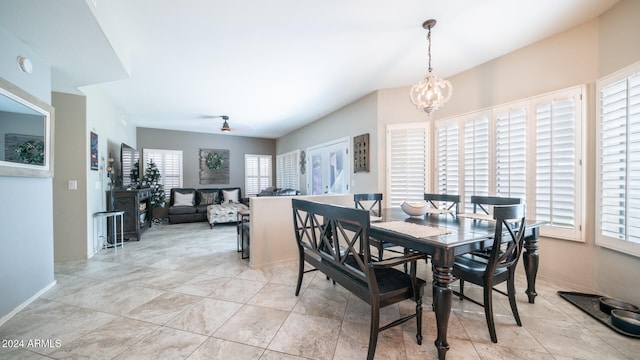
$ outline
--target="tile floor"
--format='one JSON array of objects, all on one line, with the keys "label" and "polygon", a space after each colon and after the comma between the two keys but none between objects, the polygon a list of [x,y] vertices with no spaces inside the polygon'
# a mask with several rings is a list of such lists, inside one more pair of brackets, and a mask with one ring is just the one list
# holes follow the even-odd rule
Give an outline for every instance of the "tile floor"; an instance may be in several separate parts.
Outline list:
[{"label": "tile floor", "polygon": [[[217,226],[211,231],[206,223],[154,226],[144,234],[142,241],[126,243],[124,249],[102,251],[90,260],[58,263],[54,266],[58,284],[0,327],[0,359],[310,359],[365,359],[367,350],[369,309],[367,305],[318,273],[306,274],[300,297],[294,297],[297,269],[296,262],[265,269],[251,269],[236,251],[235,226]],[[567,290],[547,281],[537,281],[539,295],[535,304],[528,304],[524,292],[524,278],[519,276],[517,286],[520,291],[518,301],[523,327],[516,326],[505,298],[497,294],[495,308],[499,344],[491,344],[481,306],[454,299],[449,327],[450,359],[639,359],[640,341],[619,335],[592,319],[557,295],[557,290]],[[422,346],[415,343],[415,321],[380,333],[376,359],[436,359],[434,314],[427,309],[432,300],[426,291]],[[412,310],[414,305],[410,301],[383,309],[382,321]],[[431,275],[425,263],[419,270],[419,276],[431,282]],[[22,341],[22,346],[8,348],[6,340]]]}]

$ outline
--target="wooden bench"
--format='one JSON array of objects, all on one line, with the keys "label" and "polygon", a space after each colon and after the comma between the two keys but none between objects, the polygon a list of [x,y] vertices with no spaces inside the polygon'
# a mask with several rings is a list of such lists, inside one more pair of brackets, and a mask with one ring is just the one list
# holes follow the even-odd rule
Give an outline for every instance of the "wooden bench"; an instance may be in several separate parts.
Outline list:
[{"label": "wooden bench", "polygon": [[[364,210],[314,202],[300,199],[292,199],[294,230],[299,253],[299,271],[295,295],[299,295],[304,273],[319,270],[328,277],[354,294],[371,306],[371,315],[370,334],[367,359],[373,359],[379,332],[398,325],[415,318],[417,325],[416,343],[421,344],[422,303],[425,281],[416,277],[416,260],[427,258],[423,254],[409,253],[402,256],[381,261],[373,261],[370,254],[369,235],[370,223],[369,212]],[[379,326],[381,308],[406,300],[413,299],[416,304],[415,313],[396,320],[384,326]],[[410,272],[406,273],[393,267],[410,263]],[[305,263],[312,264],[313,268],[305,272]]]}]

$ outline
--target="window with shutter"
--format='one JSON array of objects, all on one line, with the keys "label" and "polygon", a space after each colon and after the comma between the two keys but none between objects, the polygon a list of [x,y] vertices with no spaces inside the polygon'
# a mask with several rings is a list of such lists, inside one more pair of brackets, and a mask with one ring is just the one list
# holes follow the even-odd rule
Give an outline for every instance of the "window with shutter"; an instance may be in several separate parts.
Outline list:
[{"label": "window with shutter", "polygon": [[388,207],[399,207],[403,201],[418,201],[424,199],[424,194],[429,187],[428,180],[429,157],[428,150],[428,124],[424,123],[413,124],[389,125],[387,129],[387,191],[386,202]]},{"label": "window with shutter", "polygon": [[[472,195],[514,197],[524,199],[527,205],[527,216],[548,222],[547,226],[541,227],[541,233],[545,236],[571,240],[584,241],[581,231],[582,225],[583,169],[581,165],[584,115],[583,86],[578,86],[510,104],[460,116],[436,121],[437,141],[438,192],[453,193],[458,189],[464,203],[461,208],[465,212],[473,212],[473,205],[469,202]],[[461,166],[455,165],[457,158]]]},{"label": "window with shutter", "polygon": [[598,155],[597,159],[596,234],[596,244],[635,255],[640,257],[640,62],[602,79],[597,82],[599,100],[598,113],[597,145]]},{"label": "window with shutter", "polygon": [[526,134],[527,108],[527,104],[521,104],[503,110],[499,109],[496,111],[495,124],[495,195],[503,197],[510,197],[526,199],[526,153],[527,139]]},{"label": "window with shutter", "polygon": [[476,113],[462,120],[464,124],[463,144],[464,148],[464,194],[465,212],[473,212],[473,206],[470,201],[471,195],[485,196],[489,196],[489,176],[490,172],[489,167],[489,116],[485,113]]},{"label": "window with shutter", "polygon": [[246,196],[255,196],[261,191],[271,186],[272,186],[272,155],[259,155],[245,154],[245,190]]},{"label": "window with shutter", "polygon": [[279,188],[288,189],[298,189],[299,187],[298,166],[299,150],[294,151],[279,155],[276,156],[276,186]]},{"label": "window with shutter", "polygon": [[[148,149],[143,149],[143,160],[146,165],[151,159],[155,163],[160,173],[160,183],[164,186],[165,196],[167,201],[169,200],[170,194],[172,188],[179,188],[183,187],[183,151],[181,150]],[[141,171],[144,171],[145,165],[140,165]]]},{"label": "window with shutter", "polygon": [[459,149],[458,140],[459,134],[458,129],[459,127],[457,122],[441,122],[436,124],[437,143],[436,148],[436,155],[438,166],[437,192],[441,194],[459,194]]},{"label": "window with shutter", "polygon": [[541,231],[543,236],[551,236],[583,241],[580,234],[581,226],[581,193],[582,173],[580,163],[581,156],[582,88],[574,88],[562,92],[558,92],[551,95],[534,99],[532,104],[535,120],[535,194],[535,219],[548,222],[548,226],[543,227]]}]

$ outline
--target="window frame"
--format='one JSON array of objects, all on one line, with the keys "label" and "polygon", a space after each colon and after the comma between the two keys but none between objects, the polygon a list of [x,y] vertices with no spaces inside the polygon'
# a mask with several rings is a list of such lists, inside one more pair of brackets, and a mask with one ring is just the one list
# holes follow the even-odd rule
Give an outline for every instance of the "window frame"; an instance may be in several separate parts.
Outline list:
[{"label": "window frame", "polygon": [[[351,190],[351,156],[352,150],[351,146],[352,142],[350,136],[335,139],[316,145],[307,148],[306,153],[306,159],[307,163],[306,167],[307,171],[306,181],[307,195],[336,194],[348,194]],[[332,156],[339,153],[342,160],[339,163],[341,167],[339,172],[333,172],[331,164]],[[315,191],[314,186],[319,179],[321,186],[321,190],[314,194]],[[321,164],[318,168],[314,167],[318,164]],[[320,158],[319,163],[314,161]],[[315,173],[319,169],[321,173]],[[340,180],[333,183],[332,180]]]},{"label": "window frame", "polygon": [[[435,149],[433,153],[434,161],[437,171],[435,172],[436,180],[433,185],[436,189],[433,193],[440,193],[459,194],[461,191],[461,182],[463,171],[460,165],[465,163],[460,161],[463,155],[464,145],[461,141],[461,128],[465,125],[456,119],[452,121],[444,121],[435,123]],[[441,147],[441,140],[446,140],[446,145]],[[455,156],[455,160],[449,160],[449,155]],[[451,136],[452,132],[456,135]],[[443,164],[446,168],[442,169]],[[455,176],[454,180],[450,179]]]},{"label": "window frame", "polygon": [[[272,186],[273,178],[273,155],[257,154],[245,154],[245,193],[246,197],[250,197],[255,196],[263,190],[267,188]],[[257,168],[255,169],[258,175],[249,175],[249,166],[248,159],[256,159]],[[260,163],[261,159],[268,160],[268,174],[261,174],[261,168]],[[255,193],[249,183],[250,178],[257,178],[257,188]],[[266,187],[261,186],[261,179],[267,179]]]},{"label": "window frame", "polygon": [[[385,207],[399,207],[402,201],[409,201],[422,200],[424,195],[430,187],[432,174],[430,170],[431,158],[431,150],[430,146],[432,141],[430,137],[431,133],[431,128],[430,123],[424,122],[418,122],[416,123],[392,124],[387,124],[386,135],[386,186]],[[391,135],[392,131],[410,131],[417,129],[424,129],[424,138],[423,148],[424,152],[424,182],[422,192],[419,199],[414,199],[404,198],[395,200],[392,177],[393,176],[392,155],[393,147]],[[411,191],[407,190],[407,194]],[[415,196],[419,196],[416,192]]]},{"label": "window frame", "polygon": [[[290,188],[298,190],[300,185],[300,169],[299,164],[300,150],[298,149],[285,153],[276,155],[276,186],[279,188]],[[289,167],[291,162],[293,162],[293,171],[287,171],[286,167]],[[287,178],[291,176],[290,172],[295,174],[292,179]]]},{"label": "window frame", "polygon": [[[449,118],[434,121],[434,128],[438,128],[452,122],[458,122],[459,148],[458,152],[459,168],[458,182],[462,204],[460,204],[461,212],[470,211],[468,204],[470,196],[475,194],[465,194],[468,187],[465,170],[465,124],[487,116],[488,122],[488,172],[488,194],[481,195],[497,196],[497,119],[499,115],[507,111],[520,109],[524,111],[526,117],[524,125],[525,137],[524,159],[525,165],[524,201],[527,205],[527,217],[536,218],[536,153],[537,119],[536,106],[552,99],[573,96],[580,98],[575,105],[575,127],[574,138],[575,164],[574,195],[576,200],[573,210],[575,225],[572,229],[549,226],[541,226],[540,231],[542,236],[580,242],[585,242],[583,228],[585,212],[582,205],[586,196],[584,192],[585,170],[582,162],[585,152],[584,128],[586,123],[586,103],[585,98],[586,86],[580,85],[528,98]],[[440,146],[436,137],[434,143],[437,153]],[[432,191],[439,190],[438,184],[434,184]],[[435,171],[440,172],[438,163]],[[505,194],[500,196],[510,196]]]},{"label": "window frame", "polygon": [[[163,160],[161,164],[155,159],[153,160],[161,174],[160,181],[164,188],[165,196],[165,202],[168,203],[170,199],[171,188],[183,188],[184,172],[183,170],[184,164],[183,150],[157,149],[147,148],[143,148],[142,153],[142,162],[139,167],[143,176],[146,167],[148,156],[152,156],[157,155],[162,156]],[[178,186],[167,186],[166,181],[169,176],[166,175],[165,162],[164,158],[168,155],[173,155],[178,156],[179,160],[178,167]]]},{"label": "window frame", "polygon": [[[579,242],[585,242],[583,231],[585,220],[584,204],[586,200],[586,195],[584,191],[586,178],[583,160],[586,154],[584,131],[586,124],[586,86],[578,86],[541,95],[531,99],[531,119],[529,131],[537,134],[538,117],[536,115],[536,108],[538,104],[545,103],[560,98],[573,97],[577,100],[574,106],[575,112],[574,149],[575,153],[574,166],[575,171],[574,188],[575,202],[573,207],[575,224],[573,228],[566,228],[550,226],[543,226],[540,231],[542,236],[574,241]],[[533,180],[529,182],[527,191],[529,204],[534,204],[527,216],[536,218],[537,186],[537,172],[536,168],[538,164],[536,141],[531,144],[529,171]]]},{"label": "window frame", "polygon": [[[637,62],[613,73],[596,80],[596,159],[595,178],[596,185],[595,200],[595,241],[596,245],[638,257],[640,257],[640,243],[634,242],[627,239],[621,239],[604,235],[601,222],[603,215],[601,208],[602,207],[603,199],[601,195],[603,190],[602,185],[603,178],[602,173],[603,162],[602,161],[603,152],[601,144],[602,140],[603,121],[603,90],[610,85],[615,84],[623,80],[628,80],[633,77],[640,75],[640,62]],[[625,186],[625,205],[628,201],[630,187],[627,182]],[[628,112],[625,116],[627,126],[629,122],[629,115]],[[624,132],[628,140],[628,125]],[[628,224],[625,224],[625,234],[628,234]],[[626,97],[627,104],[626,109],[629,107],[629,96]],[[627,162],[625,168],[629,167]]]},{"label": "window frame", "polygon": [[[460,136],[459,145],[460,143],[460,169],[461,173],[459,176],[461,203],[462,212],[473,211],[473,206],[470,202],[470,196],[477,195],[488,196],[491,191],[491,185],[495,177],[494,170],[495,165],[491,157],[494,152],[495,143],[493,139],[492,124],[492,114],[490,110],[483,110],[454,118],[459,122]],[[486,129],[487,133],[486,144],[487,171],[486,176],[486,189],[482,191],[471,194],[467,194],[467,190],[469,186],[466,181],[467,177],[467,165],[466,167],[467,158],[466,127],[468,123],[474,123],[479,120],[483,120],[486,119]],[[473,180],[474,184],[473,188],[477,188],[478,179],[474,176]],[[472,174],[476,175],[480,172],[475,170]],[[473,141],[476,142],[475,136]]]}]

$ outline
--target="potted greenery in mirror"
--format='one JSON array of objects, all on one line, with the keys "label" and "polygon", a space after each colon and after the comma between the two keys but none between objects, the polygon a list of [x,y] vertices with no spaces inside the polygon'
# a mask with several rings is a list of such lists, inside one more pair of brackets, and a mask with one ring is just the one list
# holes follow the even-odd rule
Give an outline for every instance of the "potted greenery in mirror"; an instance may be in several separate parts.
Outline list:
[{"label": "potted greenery in mirror", "polygon": [[152,219],[164,218],[164,212],[165,198],[164,186],[159,182],[161,177],[160,172],[155,163],[151,160],[146,165],[142,181],[142,188],[150,188],[151,197],[150,202],[152,209]]}]

